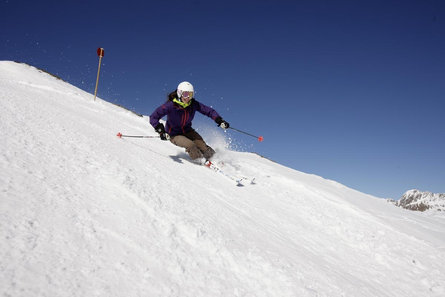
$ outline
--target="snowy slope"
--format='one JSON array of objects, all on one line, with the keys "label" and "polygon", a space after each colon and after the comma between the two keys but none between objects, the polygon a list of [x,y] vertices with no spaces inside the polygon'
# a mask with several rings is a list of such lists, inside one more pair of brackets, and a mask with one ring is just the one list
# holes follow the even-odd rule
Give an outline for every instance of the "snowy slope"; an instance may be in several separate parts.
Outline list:
[{"label": "snowy slope", "polygon": [[155,135],[146,117],[141,117],[99,99],[94,103],[92,95],[27,65],[0,61],[0,127],[2,134],[0,156],[0,274],[0,293],[4,296],[344,296],[445,296],[445,219],[443,215],[411,212],[318,176],[302,173],[269,161],[253,154],[228,151],[216,139],[217,161],[224,161],[224,170],[238,176],[256,177],[256,184],[238,188],[233,181],[204,167],[189,162],[182,149],[156,139],[119,139],[115,133]]}]

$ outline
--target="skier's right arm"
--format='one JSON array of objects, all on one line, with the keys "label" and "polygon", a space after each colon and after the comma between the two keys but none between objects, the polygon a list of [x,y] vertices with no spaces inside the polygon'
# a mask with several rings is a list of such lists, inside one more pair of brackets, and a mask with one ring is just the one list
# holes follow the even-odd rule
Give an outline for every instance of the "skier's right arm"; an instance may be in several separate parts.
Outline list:
[{"label": "skier's right arm", "polygon": [[168,140],[170,137],[165,131],[164,125],[158,121],[161,119],[161,118],[168,114],[168,106],[167,104],[163,104],[154,111],[150,116],[150,123],[153,127],[157,133],[159,133],[161,140]]},{"label": "skier's right arm", "polygon": [[168,111],[167,104],[164,104],[160,106],[150,115],[150,123],[156,130],[156,126],[159,124],[159,120],[166,115],[167,115]]}]

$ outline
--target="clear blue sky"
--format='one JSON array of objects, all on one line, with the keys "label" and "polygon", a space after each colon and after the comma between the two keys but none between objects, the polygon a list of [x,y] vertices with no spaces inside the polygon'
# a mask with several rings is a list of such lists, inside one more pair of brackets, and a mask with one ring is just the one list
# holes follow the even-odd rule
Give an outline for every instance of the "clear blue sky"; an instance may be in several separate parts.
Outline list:
[{"label": "clear blue sky", "polygon": [[[93,93],[98,61],[96,48],[105,48],[98,95],[105,100],[120,104],[139,113],[149,115],[181,81],[188,80],[195,85],[198,100],[215,108],[232,126],[265,137],[263,143],[231,131],[230,136],[247,149],[298,170],[334,180],[363,192],[382,197],[398,198],[407,190],[414,188],[426,191],[445,192],[445,1],[436,0],[406,1],[377,0],[363,1],[271,1],[171,1],[42,1],[0,0],[0,59],[25,62],[58,75],[71,84]],[[209,119],[198,116],[197,123],[212,124]]]}]

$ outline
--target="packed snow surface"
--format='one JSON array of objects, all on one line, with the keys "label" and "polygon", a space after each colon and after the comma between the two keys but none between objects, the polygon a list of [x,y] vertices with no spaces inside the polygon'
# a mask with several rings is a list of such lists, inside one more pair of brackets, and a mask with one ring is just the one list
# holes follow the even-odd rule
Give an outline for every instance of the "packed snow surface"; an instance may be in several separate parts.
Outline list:
[{"label": "packed snow surface", "polygon": [[[116,134],[156,135],[148,120],[100,99],[93,101],[94,96],[29,65],[0,61],[0,126],[1,132],[0,171],[0,295],[5,296],[227,296],[392,296],[445,296],[445,218],[440,212],[416,213],[396,207],[385,200],[370,196],[321,177],[300,172],[272,162],[255,154],[230,151],[222,144],[223,136],[208,139],[217,152],[214,162],[232,176],[255,178],[255,185],[246,181],[244,187],[238,187],[234,181],[221,174],[189,161],[183,149],[158,139],[117,138]],[[164,98],[145,98],[161,103]],[[209,120],[212,129],[219,129]]]}]

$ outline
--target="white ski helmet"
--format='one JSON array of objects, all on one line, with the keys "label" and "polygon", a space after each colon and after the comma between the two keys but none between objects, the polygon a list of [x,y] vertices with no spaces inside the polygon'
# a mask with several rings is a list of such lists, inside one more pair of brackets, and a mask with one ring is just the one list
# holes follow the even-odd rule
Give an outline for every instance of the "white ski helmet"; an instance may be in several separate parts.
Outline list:
[{"label": "white ski helmet", "polygon": [[194,92],[194,88],[192,84],[186,81],[183,81],[178,85],[177,90],[178,99],[181,99],[182,95],[183,92],[186,91],[195,93]]}]

